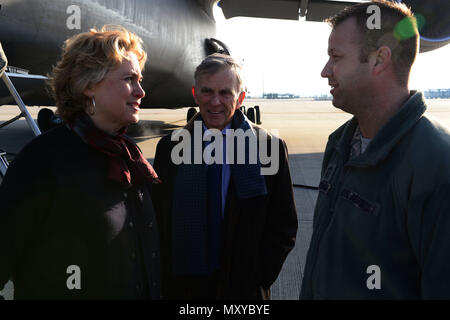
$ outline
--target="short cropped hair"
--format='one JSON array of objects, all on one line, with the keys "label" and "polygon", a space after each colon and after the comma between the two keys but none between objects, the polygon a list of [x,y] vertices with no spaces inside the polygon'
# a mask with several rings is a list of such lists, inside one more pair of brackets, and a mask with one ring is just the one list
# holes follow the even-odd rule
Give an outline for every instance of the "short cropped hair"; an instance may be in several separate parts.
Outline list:
[{"label": "short cropped hair", "polygon": [[[392,2],[384,0],[372,0],[374,1],[361,3],[345,8],[335,16],[331,17],[326,20],[334,28],[349,18],[356,17],[357,27],[360,32],[360,42],[361,46],[360,59],[361,62],[367,62],[369,54],[384,45],[389,47],[392,53],[393,69],[396,76],[400,84],[407,84],[409,76],[410,70],[417,54],[419,36],[416,19],[410,9],[404,4]],[[367,12],[367,8],[372,5],[379,6],[381,15],[380,29],[369,29],[367,26],[367,21],[370,16]]]},{"label": "short cropped hair", "polygon": [[76,115],[84,111],[91,103],[90,99],[83,94],[86,89],[102,81],[109,72],[121,64],[123,59],[128,59],[127,54],[131,52],[135,54],[142,70],[147,59],[147,55],[143,48],[143,44],[142,39],[133,33],[120,26],[114,25],[105,25],[101,30],[92,29],[88,32],[78,34],[65,41],[62,50],[62,58],[53,69],[49,77],[53,95],[56,101],[57,113],[67,122],[73,121]]},{"label": "short cropped hair", "polygon": [[194,76],[196,84],[199,76],[204,74],[211,75],[225,69],[229,69],[233,71],[236,77],[237,89],[239,93],[243,90],[242,65],[234,58],[225,54],[215,53],[206,57],[196,69]]}]

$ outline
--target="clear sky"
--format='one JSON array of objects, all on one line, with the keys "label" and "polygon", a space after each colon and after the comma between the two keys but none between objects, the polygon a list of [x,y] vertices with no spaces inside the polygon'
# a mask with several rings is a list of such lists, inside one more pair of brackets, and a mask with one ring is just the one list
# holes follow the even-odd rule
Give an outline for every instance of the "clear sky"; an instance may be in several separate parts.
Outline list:
[{"label": "clear sky", "polygon": [[[327,60],[327,43],[331,28],[326,23],[270,19],[237,17],[226,20],[220,8],[216,7],[214,12],[217,25],[217,38],[229,46],[232,54],[243,63],[245,79],[250,96],[259,96],[263,92],[293,93],[302,95],[329,94],[330,89],[326,79],[320,78],[320,73]],[[417,89],[422,90],[444,88],[450,88],[450,44],[442,48],[429,52],[419,54],[413,67],[410,82],[410,89]]]}]

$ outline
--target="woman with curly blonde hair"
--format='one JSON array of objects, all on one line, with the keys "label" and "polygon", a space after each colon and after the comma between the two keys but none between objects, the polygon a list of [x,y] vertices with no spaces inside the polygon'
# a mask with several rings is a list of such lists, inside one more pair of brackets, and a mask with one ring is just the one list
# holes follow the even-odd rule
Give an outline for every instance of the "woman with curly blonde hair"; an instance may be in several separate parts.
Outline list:
[{"label": "woman with curly blonde hair", "polygon": [[157,175],[137,146],[125,133],[128,125],[138,122],[141,99],[146,95],[141,86],[143,68],[147,57],[139,37],[120,26],[106,26],[100,30],[93,30],[73,36],[65,42],[61,59],[54,68],[50,78],[58,113],[64,120],[63,124],[39,136],[26,146],[11,164],[0,188],[0,289],[9,278],[14,282],[15,299],[160,299],[159,238],[150,194],[151,184],[159,182]]}]

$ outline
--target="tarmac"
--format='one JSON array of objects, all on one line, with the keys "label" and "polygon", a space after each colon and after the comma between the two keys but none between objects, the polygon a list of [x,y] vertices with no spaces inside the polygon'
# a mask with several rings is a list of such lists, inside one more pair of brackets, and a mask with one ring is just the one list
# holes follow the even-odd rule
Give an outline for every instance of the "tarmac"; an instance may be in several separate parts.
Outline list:
[{"label": "tarmac", "polygon": [[[279,100],[257,99],[249,99],[244,102],[246,108],[260,105],[262,126],[272,132],[278,130],[278,135],[286,142],[289,153],[289,163],[293,184],[307,185],[317,187],[319,183],[323,152],[327,143],[328,135],[352,116],[333,107],[330,101],[318,101],[301,99]],[[295,198],[299,223],[297,236],[296,245],[289,255],[278,278],[272,286],[271,290],[272,300],[295,300],[299,297],[306,255],[312,232],[313,213],[318,191],[304,188],[294,187]],[[139,126],[131,126],[128,132],[136,141],[146,157],[152,164],[157,144],[161,136],[185,125],[187,108],[180,109],[142,109],[140,113],[140,121]],[[24,145],[35,136],[24,120],[19,120],[14,123],[0,130],[0,148],[11,153],[18,153]],[[450,129],[450,99],[434,99],[427,101],[428,105],[427,116],[438,121]],[[18,106],[0,106],[0,123],[10,119],[20,113]],[[13,286],[10,281],[0,293],[7,299],[12,299],[13,293]],[[39,108],[32,106],[29,110],[32,116],[36,118]]]}]

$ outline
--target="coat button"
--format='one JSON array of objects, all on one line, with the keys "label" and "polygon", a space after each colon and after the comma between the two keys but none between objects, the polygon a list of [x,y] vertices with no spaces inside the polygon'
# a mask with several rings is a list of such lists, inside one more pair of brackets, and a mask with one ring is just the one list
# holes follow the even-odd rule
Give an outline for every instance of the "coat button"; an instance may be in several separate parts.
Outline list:
[{"label": "coat button", "polygon": [[153,226],[153,222],[150,222],[148,225],[149,228],[152,228]]},{"label": "coat button", "polygon": [[136,255],[134,251],[131,253],[131,257],[133,260],[136,259]]},{"label": "coat button", "polygon": [[124,198],[127,198],[128,196],[127,192],[124,192],[123,194]]},{"label": "coat button", "polygon": [[154,252],[152,252],[152,258],[155,258],[156,257],[156,253]]},{"label": "coat button", "polygon": [[132,221],[129,222],[129,227],[132,228],[134,227],[134,225]]}]

